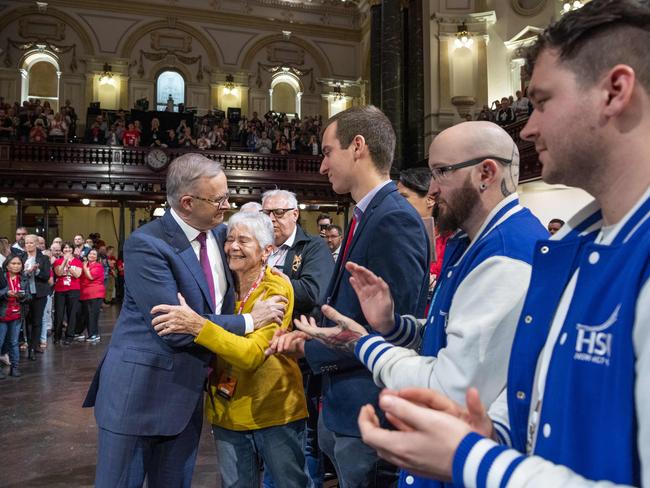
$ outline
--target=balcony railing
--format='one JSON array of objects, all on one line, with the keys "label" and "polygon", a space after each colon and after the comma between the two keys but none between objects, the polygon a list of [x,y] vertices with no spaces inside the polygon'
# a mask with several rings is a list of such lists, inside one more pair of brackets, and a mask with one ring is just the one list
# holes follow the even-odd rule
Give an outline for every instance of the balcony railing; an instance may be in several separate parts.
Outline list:
[{"label": "balcony railing", "polygon": [[[152,149],[144,147],[119,147],[73,144],[0,143],[0,188],[17,193],[29,193],[35,186],[47,194],[62,190],[87,193],[118,192],[128,198],[139,196],[150,197],[151,193],[164,194],[165,168],[157,168],[147,163],[147,156]],[[199,152],[208,158],[222,163],[233,195],[254,196],[268,188],[280,187],[297,192],[305,200],[341,201],[345,199],[333,193],[327,178],[319,173],[321,160],[320,156],[286,155],[232,152],[177,148],[167,148],[163,150],[170,161],[188,152]]]},{"label": "balcony railing", "polygon": [[539,179],[541,176],[542,167],[535,150],[534,143],[521,139],[520,133],[528,121],[528,117],[519,120],[512,124],[504,127],[517,145],[520,153],[520,183]]},{"label": "balcony railing", "polygon": [[[109,195],[113,198],[147,198],[164,197],[165,170],[150,166],[147,162],[147,156],[152,149],[144,147],[119,147],[73,144],[4,143],[0,142],[0,190],[7,195],[40,196],[47,197],[52,196]],[[286,155],[233,152],[177,148],[165,148],[169,161],[187,152],[199,152],[203,155],[222,164],[227,176],[232,197],[240,196],[244,199],[257,199],[263,191],[277,187],[294,191],[302,201],[349,203],[349,198],[335,195],[326,177],[319,174],[321,156]],[[504,128],[520,148],[520,183],[540,178],[542,168],[532,143],[522,140],[519,134],[528,119],[524,119]]]}]

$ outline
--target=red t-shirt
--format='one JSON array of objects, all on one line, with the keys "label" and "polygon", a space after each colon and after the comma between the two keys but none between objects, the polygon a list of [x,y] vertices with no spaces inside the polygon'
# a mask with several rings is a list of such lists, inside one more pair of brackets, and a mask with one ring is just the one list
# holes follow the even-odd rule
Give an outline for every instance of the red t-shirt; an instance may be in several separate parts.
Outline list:
[{"label": "red t-shirt", "polygon": [[83,271],[80,278],[80,300],[88,300],[98,298],[103,298],[105,294],[104,277],[104,268],[102,264],[98,262],[88,263],[88,267],[93,280],[88,279]]},{"label": "red t-shirt", "polygon": [[137,140],[138,139],[140,135],[138,131],[134,129],[134,130],[130,131],[128,130],[123,133],[123,145],[126,146],[136,146]]},{"label": "red t-shirt", "polygon": [[[76,278],[68,272],[69,267],[76,267],[82,270],[82,262],[74,256],[68,263],[62,275],[56,275],[56,279],[54,287],[54,292],[63,292],[80,289],[80,278]],[[55,269],[64,262],[64,256],[55,261],[53,265]]]},{"label": "red t-shirt", "polygon": [[[21,317],[21,306],[17,297],[7,297],[7,304],[5,313],[3,317],[0,317],[0,322],[7,322],[20,319]],[[9,271],[6,275],[7,283],[7,287],[8,291],[21,291],[20,281],[22,281],[18,275],[15,279],[11,279]]]}]

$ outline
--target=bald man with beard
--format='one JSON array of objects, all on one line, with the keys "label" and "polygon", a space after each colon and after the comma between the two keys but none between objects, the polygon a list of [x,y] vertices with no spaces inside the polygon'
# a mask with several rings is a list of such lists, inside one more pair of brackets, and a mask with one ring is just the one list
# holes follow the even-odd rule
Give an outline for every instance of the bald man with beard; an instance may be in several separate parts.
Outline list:
[{"label": "bald man with beard", "polygon": [[[395,390],[407,387],[425,387],[437,390],[463,405],[467,387],[476,386],[484,404],[491,404],[505,388],[509,353],[530,277],[535,242],[549,235],[539,220],[520,204],[516,191],[519,173],[519,153],[514,141],[501,127],[489,122],[477,121],[459,124],[440,133],[430,146],[429,164],[432,174],[430,193],[437,199],[439,232],[455,231],[447,245],[444,264],[427,319],[395,315],[388,285],[370,271],[352,263],[348,264],[352,284],[358,296],[364,315],[376,333],[369,333],[361,326],[327,306],[322,309],[325,315],[342,325],[329,329],[314,329],[304,320],[300,328],[328,343],[340,346],[341,336],[371,372],[377,385]],[[440,486],[440,482],[424,479],[404,471],[400,474],[400,486]],[[340,334],[342,328],[353,334]]]}]

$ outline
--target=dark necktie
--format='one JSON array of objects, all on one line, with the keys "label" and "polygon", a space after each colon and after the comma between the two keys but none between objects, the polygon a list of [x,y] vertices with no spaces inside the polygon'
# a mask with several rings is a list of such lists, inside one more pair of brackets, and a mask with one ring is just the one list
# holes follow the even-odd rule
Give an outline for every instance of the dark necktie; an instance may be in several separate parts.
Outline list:
[{"label": "dark necktie", "polygon": [[204,275],[210,291],[210,295],[214,303],[215,300],[215,288],[213,276],[211,267],[208,255],[206,241],[207,237],[205,232],[200,232],[196,239],[200,244],[200,253],[199,257],[200,265]]}]

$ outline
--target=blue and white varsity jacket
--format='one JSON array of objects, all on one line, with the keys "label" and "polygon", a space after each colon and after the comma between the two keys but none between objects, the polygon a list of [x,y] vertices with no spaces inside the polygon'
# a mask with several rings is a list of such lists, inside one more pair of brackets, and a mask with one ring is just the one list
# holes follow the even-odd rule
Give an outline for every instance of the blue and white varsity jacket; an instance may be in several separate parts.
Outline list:
[{"label": "blue and white varsity jacket", "polygon": [[456,484],[466,486],[589,486],[598,481],[636,486],[650,483],[650,294],[650,188],[633,209],[615,226],[603,228],[601,213],[594,203],[584,209],[551,239],[537,243],[530,286],[521,315],[511,353],[508,380],[507,407],[498,401],[491,412],[503,407],[506,413],[495,426],[499,439],[514,450],[472,433],[465,437],[456,451],[453,463],[453,479]]},{"label": "blue and white varsity jacket", "polygon": [[[459,232],[448,241],[441,277],[433,299],[425,327],[413,317],[396,315],[396,329],[384,337],[374,334],[361,338],[356,347],[356,354],[372,373],[376,384],[394,389],[412,386],[432,388],[442,392],[461,404],[465,403],[465,392],[470,385],[477,387],[484,402],[491,404],[505,387],[507,370],[507,359],[530,277],[535,242],[549,235],[537,218],[519,204],[517,194],[512,194],[493,209],[471,243],[465,233]],[[402,473],[400,486],[436,486],[436,482]]]}]

